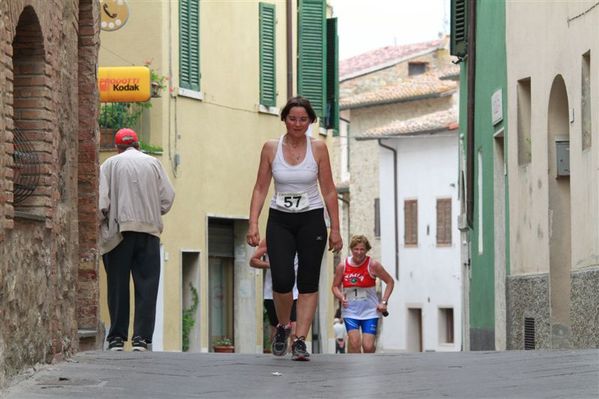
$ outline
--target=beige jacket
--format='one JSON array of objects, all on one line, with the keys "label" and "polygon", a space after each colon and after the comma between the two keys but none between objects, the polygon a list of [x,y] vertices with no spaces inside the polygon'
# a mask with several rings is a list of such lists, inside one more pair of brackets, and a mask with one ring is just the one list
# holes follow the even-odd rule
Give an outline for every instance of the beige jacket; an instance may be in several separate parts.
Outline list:
[{"label": "beige jacket", "polygon": [[169,211],[173,203],[175,192],[159,160],[133,148],[129,148],[123,152],[109,158],[101,165],[100,174],[99,206],[101,223],[100,246],[101,254],[105,254],[115,248],[122,239],[121,233],[125,231],[142,232],[159,236],[163,229],[162,216]]}]

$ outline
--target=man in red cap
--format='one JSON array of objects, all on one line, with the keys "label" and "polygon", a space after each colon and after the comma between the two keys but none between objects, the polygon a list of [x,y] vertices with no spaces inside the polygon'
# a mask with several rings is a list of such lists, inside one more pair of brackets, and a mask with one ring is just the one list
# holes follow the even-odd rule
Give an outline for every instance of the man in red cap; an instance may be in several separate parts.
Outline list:
[{"label": "man in red cap", "polygon": [[140,151],[137,134],[132,129],[122,128],[115,134],[115,144],[118,154],[107,159],[100,167],[100,190],[101,232],[100,247],[107,276],[108,302],[111,324],[107,338],[109,350],[122,351],[128,336],[129,320],[129,287],[130,275],[133,279],[135,295],[135,311],[132,344],[133,351],[146,351],[152,340],[155,321],[156,303],[160,273],[160,243],[159,236],[163,229],[161,216],[169,211],[173,203],[175,192],[159,160]]}]

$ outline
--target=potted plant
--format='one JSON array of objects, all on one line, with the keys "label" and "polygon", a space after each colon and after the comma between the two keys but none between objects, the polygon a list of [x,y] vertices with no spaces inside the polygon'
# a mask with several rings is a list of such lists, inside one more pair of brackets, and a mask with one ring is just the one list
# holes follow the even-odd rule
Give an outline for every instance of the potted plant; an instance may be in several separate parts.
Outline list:
[{"label": "potted plant", "polygon": [[151,107],[151,102],[143,103],[103,103],[100,107],[100,112],[98,120],[101,132],[100,143],[100,147],[106,149],[112,149],[114,146],[114,135],[118,129],[126,127],[135,129],[140,118],[144,110]]},{"label": "potted plant", "polygon": [[189,285],[192,297],[192,304],[187,308],[183,310],[182,315],[182,351],[185,352],[189,351],[190,347],[190,336],[191,330],[195,323],[195,318],[196,312],[198,308],[199,302],[199,296],[196,288],[189,282]]},{"label": "potted plant", "polygon": [[144,65],[150,69],[151,91],[151,97],[156,98],[161,97],[161,94],[167,86],[168,77],[160,74],[151,66],[152,60],[145,60]]},{"label": "potted plant", "polygon": [[233,342],[229,337],[224,336],[215,339],[213,344],[213,348],[214,352],[225,353],[233,353],[235,352]]}]

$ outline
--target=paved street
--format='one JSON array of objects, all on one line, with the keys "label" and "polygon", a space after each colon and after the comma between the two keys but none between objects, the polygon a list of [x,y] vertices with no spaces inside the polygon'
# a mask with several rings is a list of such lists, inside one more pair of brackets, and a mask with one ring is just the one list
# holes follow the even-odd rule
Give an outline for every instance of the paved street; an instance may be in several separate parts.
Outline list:
[{"label": "paved street", "polygon": [[35,372],[17,379],[10,388],[2,392],[0,396],[7,399],[52,398],[213,398],[419,398],[599,398],[599,350],[572,351],[467,352],[461,353],[406,353],[363,355],[313,355],[311,362],[293,362],[288,358],[276,358],[269,355],[105,352],[82,352],[69,361],[41,367]]}]

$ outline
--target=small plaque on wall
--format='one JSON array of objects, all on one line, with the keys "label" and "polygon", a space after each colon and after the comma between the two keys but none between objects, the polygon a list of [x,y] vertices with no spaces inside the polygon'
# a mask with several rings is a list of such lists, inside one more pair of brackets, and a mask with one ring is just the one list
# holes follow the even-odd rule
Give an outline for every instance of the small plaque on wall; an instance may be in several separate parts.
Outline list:
[{"label": "small plaque on wall", "polygon": [[502,94],[502,89],[497,89],[493,94],[491,98],[492,116],[492,124],[495,125],[503,120]]}]

